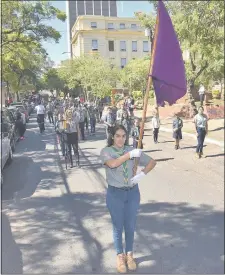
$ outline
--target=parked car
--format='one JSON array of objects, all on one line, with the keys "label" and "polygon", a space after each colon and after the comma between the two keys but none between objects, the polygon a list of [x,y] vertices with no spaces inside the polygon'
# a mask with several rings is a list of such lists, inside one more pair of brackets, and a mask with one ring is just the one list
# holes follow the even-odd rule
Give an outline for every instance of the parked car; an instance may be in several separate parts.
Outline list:
[{"label": "parked car", "polygon": [[11,147],[9,135],[8,128],[7,124],[3,123],[1,123],[1,142],[2,146],[0,146],[1,160],[1,169],[3,169],[4,168],[6,164],[10,164],[12,162],[13,156],[12,150]]},{"label": "parked car", "polygon": [[28,111],[25,105],[21,102],[16,102],[11,104],[10,103],[10,107],[14,106],[19,109],[19,111],[25,114],[26,122],[29,122],[29,116]]},{"label": "parked car", "polygon": [[7,130],[8,136],[10,140],[10,144],[11,146],[12,152],[14,152],[16,147],[16,142],[17,142],[19,138],[19,134],[18,131],[15,130],[15,119],[13,115],[7,108],[3,108],[1,111],[1,122],[3,126],[4,124],[4,129]]}]

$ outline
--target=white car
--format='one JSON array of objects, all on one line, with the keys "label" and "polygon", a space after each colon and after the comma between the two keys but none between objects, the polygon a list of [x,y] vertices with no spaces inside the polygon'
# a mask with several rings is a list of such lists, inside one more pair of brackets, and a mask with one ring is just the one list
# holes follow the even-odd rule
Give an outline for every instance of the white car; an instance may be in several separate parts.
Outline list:
[{"label": "white car", "polygon": [[4,131],[4,127],[5,126],[1,127],[1,136],[0,141],[2,146],[0,146],[1,164],[1,183],[2,185],[3,181],[2,171],[6,164],[10,164],[12,161],[13,157],[12,148],[11,150],[10,140],[8,136],[8,132],[6,132]]}]

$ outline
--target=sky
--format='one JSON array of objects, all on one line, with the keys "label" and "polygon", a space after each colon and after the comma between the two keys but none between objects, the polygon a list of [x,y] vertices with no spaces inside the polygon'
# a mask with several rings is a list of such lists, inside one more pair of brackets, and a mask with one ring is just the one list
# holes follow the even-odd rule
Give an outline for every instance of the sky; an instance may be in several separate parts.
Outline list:
[{"label": "sky", "polygon": [[[62,21],[56,19],[51,21],[47,23],[52,26],[58,31],[60,32],[61,36],[62,36],[60,40],[57,44],[53,42],[44,42],[42,43],[44,47],[47,51],[49,55],[50,59],[54,61],[56,65],[61,63],[61,61],[67,59],[69,55],[65,54],[61,54],[64,52],[67,52],[68,47],[67,46],[67,25],[66,21],[64,22],[60,22]],[[117,1],[117,13],[118,17],[134,17],[134,12],[139,11],[145,12],[147,13],[151,11],[151,6],[148,1]],[[61,10],[66,12],[66,1],[51,1],[52,5]]]}]

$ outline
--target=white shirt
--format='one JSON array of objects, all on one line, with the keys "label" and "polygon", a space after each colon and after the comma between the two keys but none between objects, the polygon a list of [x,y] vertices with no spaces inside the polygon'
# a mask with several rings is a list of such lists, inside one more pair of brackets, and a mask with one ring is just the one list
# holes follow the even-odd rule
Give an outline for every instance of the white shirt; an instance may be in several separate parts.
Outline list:
[{"label": "white shirt", "polygon": [[35,107],[35,109],[37,112],[37,114],[45,114],[45,107],[43,105],[39,105]]},{"label": "white shirt", "polygon": [[158,117],[153,117],[152,120],[152,127],[153,129],[158,128],[160,128],[160,121]]},{"label": "white shirt", "polygon": [[206,128],[206,124],[208,119],[206,115],[202,114],[204,115],[197,114],[194,118],[194,121],[197,127],[200,128]]},{"label": "white shirt", "polygon": [[205,93],[205,89],[204,86],[201,86],[198,92],[200,93],[198,94],[204,94]]}]

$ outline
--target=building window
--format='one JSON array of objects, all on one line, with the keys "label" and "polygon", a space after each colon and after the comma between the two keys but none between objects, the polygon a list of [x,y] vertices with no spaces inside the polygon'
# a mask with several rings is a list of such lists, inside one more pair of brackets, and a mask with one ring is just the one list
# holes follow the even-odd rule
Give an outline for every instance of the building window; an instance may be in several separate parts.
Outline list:
[{"label": "building window", "polygon": [[120,29],[125,29],[125,24],[124,23],[120,23]]},{"label": "building window", "polygon": [[126,51],[126,41],[120,41],[120,50],[122,51]]},{"label": "building window", "polygon": [[121,68],[124,68],[126,65],[126,58],[121,58]]},{"label": "building window", "polygon": [[114,29],[114,27],[113,23],[108,23],[108,29]]},{"label": "building window", "polygon": [[114,51],[114,41],[108,41],[109,51]]},{"label": "building window", "polygon": [[98,49],[98,40],[92,40],[92,49],[93,51],[97,51]]},{"label": "building window", "polygon": [[97,22],[91,22],[91,28],[97,28]]},{"label": "building window", "polygon": [[131,24],[131,28],[134,29],[138,28],[137,27],[137,25],[135,24]]},{"label": "building window", "polygon": [[149,52],[148,41],[143,41],[143,52]]},{"label": "building window", "polygon": [[137,41],[132,41],[132,52],[137,52]]}]

